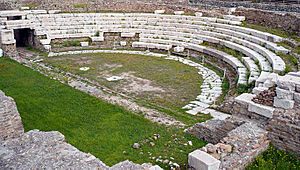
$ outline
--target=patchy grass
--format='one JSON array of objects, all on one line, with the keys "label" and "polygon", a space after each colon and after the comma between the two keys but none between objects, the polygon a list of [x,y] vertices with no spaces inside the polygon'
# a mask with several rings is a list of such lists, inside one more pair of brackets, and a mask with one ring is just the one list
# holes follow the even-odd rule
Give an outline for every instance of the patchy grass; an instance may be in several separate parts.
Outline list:
[{"label": "patchy grass", "polygon": [[242,57],[244,57],[246,56],[242,53],[236,50],[234,50],[225,46],[218,44],[217,44],[206,42],[205,42],[200,45],[206,46],[217,49],[217,50],[222,51],[237,58],[241,61],[242,61]]},{"label": "patchy grass", "polygon": [[253,163],[245,169],[248,170],[299,170],[300,168],[300,161],[296,156],[277,149],[273,146],[270,146],[268,150],[261,155],[257,157]]},{"label": "patchy grass", "polygon": [[29,9],[36,9],[39,5],[39,4],[35,2],[30,2],[32,3],[27,3],[25,6],[29,7]]},{"label": "patchy grass", "polygon": [[[192,124],[208,118],[203,115],[195,116],[188,115],[184,110],[180,109],[198,96],[201,92],[202,77],[198,73],[197,69],[180,63],[179,62],[167,60],[162,58],[139,55],[119,54],[100,53],[98,54],[87,54],[46,58],[44,61],[54,66],[62,69],[98,82],[102,85],[135,98],[140,103],[159,110],[164,110],[164,111],[187,124]],[[126,77],[122,80],[117,82],[109,82],[105,79],[111,76],[120,76]],[[91,69],[85,72],[78,69],[81,67],[90,67]],[[139,90],[134,90],[136,88]]]},{"label": "patchy grass", "polygon": [[254,82],[246,85],[244,84],[239,84],[236,89],[236,94],[241,95],[239,94],[247,93],[251,93],[252,89],[255,87],[255,83]]},{"label": "patchy grass", "polygon": [[[43,131],[59,131],[64,134],[68,142],[85,152],[89,152],[99,158],[107,164],[112,165],[121,161],[128,159],[138,163],[150,162],[155,163],[152,157],[156,158],[160,156],[164,159],[174,158],[173,162],[180,164],[183,168],[187,162],[187,157],[188,153],[206,144],[204,142],[184,133],[183,129],[169,128],[151,122],[139,115],[134,114],[120,107],[105,102],[44,76],[39,73],[6,58],[0,58],[0,89],[15,99],[26,131],[34,129],[39,129]],[[142,144],[141,149],[136,150],[131,147],[136,141]],[[161,137],[157,140],[152,139],[154,134],[160,134]],[[187,141],[192,141],[193,146],[186,146]],[[154,142],[156,146],[150,146],[150,141]],[[161,165],[168,169],[166,165]]]},{"label": "patchy grass", "polygon": [[76,8],[83,8],[81,9],[86,8],[88,7],[88,4],[82,3],[76,3],[78,4],[74,4],[73,7]]}]

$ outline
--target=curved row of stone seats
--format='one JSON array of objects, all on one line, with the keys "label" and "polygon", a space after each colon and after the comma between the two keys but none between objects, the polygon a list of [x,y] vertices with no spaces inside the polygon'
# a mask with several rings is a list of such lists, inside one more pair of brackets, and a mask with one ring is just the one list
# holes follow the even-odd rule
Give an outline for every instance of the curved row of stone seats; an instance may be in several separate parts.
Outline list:
[{"label": "curved row of stone seats", "polygon": [[244,39],[245,40],[258,44],[267,48],[268,49],[272,50],[272,51],[285,53],[285,54],[289,52],[289,50],[283,47],[278,45],[275,43],[268,41],[265,40],[258,37],[257,37],[247,34],[239,32],[226,29],[220,28],[215,28],[214,31],[217,32],[224,34],[233,36]]},{"label": "curved row of stone seats", "polygon": [[[260,46],[250,42],[241,39],[230,37],[225,37],[227,36],[219,33],[210,32],[206,31],[202,31],[198,33],[201,33],[205,35],[211,35],[216,37],[229,39],[229,40],[237,42],[257,50],[258,51],[266,57],[272,63],[274,71],[276,72],[280,72],[284,71],[285,67],[283,60],[272,52]],[[88,30],[91,32],[89,33],[83,33],[77,30],[78,31],[70,30],[57,30],[51,32],[53,33],[49,36],[52,38],[66,38],[71,37],[71,38],[75,37],[86,36],[92,36],[95,29],[96,30],[97,30],[96,26],[90,26],[90,28],[82,29],[84,30]],[[112,28],[110,25],[110,29],[114,30],[120,27],[122,27],[118,25],[114,25]],[[261,67],[265,66],[265,63],[261,63]],[[165,28],[164,26],[164,29],[168,29],[169,30],[171,28]],[[77,34],[73,35],[69,33]],[[253,54],[253,56],[258,56],[254,54]],[[101,30],[102,29],[98,27],[98,29],[100,29]],[[60,35],[60,34],[64,34],[65,35]],[[267,71],[269,70],[264,70]]]},{"label": "curved row of stone seats", "polygon": [[[198,34],[182,33],[167,31],[143,31],[145,34],[145,32],[148,33],[157,34],[162,35],[160,34],[166,35],[166,36],[162,38],[167,39],[167,36],[170,35],[175,35],[185,37],[192,37],[195,39],[199,38],[198,39],[209,42],[217,44],[221,44],[227,46],[225,47],[231,48],[235,50],[239,51],[255,60],[255,61],[259,61],[260,67],[261,67],[263,71],[272,71],[272,69],[270,65],[266,59],[261,55],[254,51],[248,48],[241,45],[236,44],[229,41],[223,40],[216,38],[211,37],[209,32],[205,34],[209,36],[207,36],[201,35],[203,34]],[[284,61],[280,60],[279,59],[279,63],[281,63]],[[172,29],[165,28],[163,29],[170,30]],[[155,30],[155,28],[150,29],[153,30]],[[282,71],[282,67],[280,70]],[[282,63],[280,66],[283,65]],[[276,63],[276,61],[273,62]]]},{"label": "curved row of stone seats", "polygon": [[[144,23],[137,23],[140,24],[144,24],[145,22],[151,23],[156,21],[156,22],[160,21],[159,18],[155,18],[155,21],[151,18],[147,18],[147,21],[145,21],[145,20],[144,16],[143,18],[136,18],[133,20],[137,20],[141,19],[144,20]],[[74,23],[78,24],[78,22],[83,21],[83,22],[87,20],[87,17],[80,17],[83,18],[77,21],[78,18],[75,18],[76,23],[75,21]],[[111,20],[115,20],[119,22],[120,20],[122,21],[124,19],[126,20],[128,18],[117,19],[114,19],[117,17],[112,17],[110,18],[106,18],[109,19],[111,22]],[[183,22],[186,22],[187,19],[182,19],[185,16],[180,16],[176,18],[177,19],[181,18],[182,20],[182,21],[180,19],[180,23]],[[159,16],[164,19],[164,23],[168,23],[169,21],[167,20],[165,19],[167,15],[162,15],[164,16]],[[190,22],[195,20],[192,16],[189,16],[188,21]],[[209,22],[216,21],[213,19],[209,19],[211,20],[205,19],[201,19],[204,21],[211,21]],[[210,25],[210,23],[203,22],[199,22],[202,24]],[[274,47],[274,44],[271,44],[270,47],[277,49],[275,45]],[[285,51],[287,50],[281,47],[279,50],[287,52]],[[62,20],[62,23],[73,23],[71,22],[65,22],[65,20]],[[248,37],[244,35],[243,38],[245,38],[245,37],[249,39],[250,36],[248,36]],[[175,19],[171,20],[170,21],[176,21],[178,25],[178,20],[173,20]],[[195,25],[199,24],[195,22],[194,22],[191,22]],[[124,17],[124,15],[118,15],[116,16],[122,17],[122,16]],[[100,18],[101,20],[105,20],[105,18]],[[116,14],[112,15],[107,15],[110,16],[115,16]],[[96,20],[91,20],[96,22],[98,21]],[[71,13],[70,16],[73,16]],[[194,18],[198,18],[199,17],[194,17]],[[171,17],[173,17],[172,14]],[[90,18],[89,21],[91,21]],[[254,32],[257,33],[257,31]],[[141,13],[140,15],[142,15]],[[69,16],[68,14],[67,16]],[[91,17],[90,15],[89,17]],[[58,18],[60,18],[59,16]],[[47,19],[46,21],[48,21]]]},{"label": "curved row of stone seats", "polygon": [[242,45],[251,49],[257,52],[267,58],[268,60],[272,65],[273,71],[279,73],[279,72],[283,72],[285,69],[285,64],[283,60],[281,58],[271,51],[259,45],[242,39],[218,33],[205,31],[202,31],[204,34],[219,38],[225,39],[238,44]]},{"label": "curved row of stone seats", "polygon": [[214,27],[228,29],[234,31],[240,32],[251,35],[261,38],[268,41],[275,42],[280,42],[284,39],[283,38],[276,35],[271,34],[266,32],[259,31],[254,29],[243,27],[230,25],[226,24],[214,23],[208,23],[209,25]]},{"label": "curved row of stone seats", "polygon": [[133,42],[132,45],[132,47],[137,48],[141,48],[156,49],[163,50],[167,50],[167,51],[171,49],[172,47],[171,45],[167,45],[154,43],[140,42]]},{"label": "curved row of stone seats", "polygon": [[[282,41],[282,38],[275,35],[270,34],[255,30],[251,31],[253,30],[248,28],[245,30],[241,27],[242,32],[236,31],[238,30],[233,30],[215,27],[217,25],[213,25],[213,26],[209,23],[196,21],[192,20],[164,20],[160,24],[160,20],[154,20],[156,21],[148,20],[148,24],[152,24],[168,26],[174,26],[174,24],[178,26],[180,25],[184,25],[184,27],[189,28],[200,28],[197,26],[207,26],[204,28],[213,28],[218,31],[222,33],[238,37],[238,38],[242,38],[247,40],[267,47],[268,48],[277,52],[281,52],[286,53],[289,51],[283,47],[279,46],[276,44],[266,40],[265,39],[275,39],[278,41]],[[260,38],[259,37],[264,37],[266,38],[264,39]],[[248,30],[249,34],[243,32],[247,32]],[[258,37],[257,37],[252,35],[258,35]],[[233,33],[238,33],[237,35]],[[180,24],[177,23],[179,22]]]},{"label": "curved row of stone seats", "polygon": [[236,58],[223,52],[210,48],[191,43],[176,42],[175,41],[173,45],[172,42],[168,42],[169,45],[165,45],[165,40],[161,39],[141,38],[140,37],[140,42],[133,42],[132,47],[137,48],[135,47],[142,48],[153,48],[162,49],[162,46],[167,46],[165,47],[169,50],[174,46],[180,45],[186,48],[201,52],[210,56],[215,57],[227,63],[231,66],[237,71],[238,75],[238,84],[247,84],[247,70],[245,66]]},{"label": "curved row of stone seats", "polygon": [[[37,17],[44,19],[47,18],[55,18],[60,19],[63,21],[61,22],[69,21],[70,16],[71,17],[76,18],[82,17],[82,21],[87,21],[85,20],[91,21],[99,19],[102,20],[106,18],[109,20],[114,20],[120,17],[120,18],[125,17],[135,17],[135,19],[139,19],[137,17],[144,18],[144,20],[149,20],[149,18],[154,18],[163,20],[167,22],[166,19],[170,19],[178,22],[179,19],[181,23],[182,22],[184,21],[193,22],[194,24],[198,24],[199,23],[193,21],[201,21],[206,24],[208,24],[214,27],[226,28],[227,29],[245,33],[251,35],[265,39],[265,40],[277,42],[282,40],[282,38],[275,35],[247,28],[234,26],[227,24],[237,24],[233,22],[229,22],[232,20],[227,20],[215,18],[205,17],[188,16],[178,15],[163,15],[147,14],[141,13],[121,14],[117,13],[101,14],[97,13],[93,14],[87,14],[81,13],[83,14],[51,14],[41,15]],[[224,24],[219,24],[222,23]]]},{"label": "curved row of stone seats", "polygon": [[[263,71],[267,71],[271,73],[272,69],[268,61],[262,56],[256,52],[248,48],[238,44],[233,43],[229,41],[219,39],[207,36],[197,35],[186,33],[182,33],[167,31],[155,31],[152,29],[153,30],[143,31],[148,34],[141,33],[143,34],[140,34],[140,37],[148,37],[155,38],[157,37],[163,39],[168,39],[168,36],[187,37],[192,37],[199,40],[206,41],[211,43],[220,44],[232,49],[239,51],[253,59],[253,60],[258,61],[260,66]],[[149,32],[151,34],[152,32],[152,37],[150,34],[149,36]]]},{"label": "curved row of stone seats", "polygon": [[[185,32],[193,33],[195,34],[196,32],[201,35],[205,35],[223,39],[242,45],[251,49],[262,55],[268,59],[268,60],[272,65],[274,72],[283,72],[285,69],[285,64],[283,60],[281,58],[271,51],[257,44],[238,38],[232,36],[219,33],[213,32],[213,30],[207,31],[202,31],[202,28],[200,28],[201,30],[195,30],[184,28],[183,28]],[[174,27],[167,27],[167,25],[161,29],[165,29],[170,30],[178,28],[178,26]],[[206,29],[208,28],[203,28]],[[181,29],[176,29],[179,30]]]},{"label": "curved row of stone seats", "polygon": [[255,82],[258,78],[260,75],[260,71],[258,66],[256,65],[254,60],[249,57],[242,57],[242,60],[245,65],[249,71],[250,75],[248,81],[248,83]]},{"label": "curved row of stone seats", "polygon": [[[217,34],[213,31],[216,29],[223,29],[229,31],[236,30],[236,26],[230,25],[226,28],[221,28],[229,24],[223,20],[219,20],[215,18],[201,17],[177,15],[166,15],[144,14],[135,13],[127,14],[119,14],[115,13],[103,14],[95,13],[97,14],[55,14],[33,15],[31,17],[33,21],[38,20],[38,22],[32,22],[41,27],[44,32],[48,32],[49,39],[87,36],[90,37],[98,31],[105,32],[127,29],[127,32],[133,32],[140,33],[148,29],[154,29],[162,30],[171,29],[171,27],[160,27],[152,24],[157,24],[164,23],[170,26],[177,24],[172,30],[183,33],[190,32],[194,34],[198,32],[199,34],[199,29],[204,31],[200,33],[206,33],[210,36],[212,35],[210,34],[217,35],[222,38],[227,37],[222,34]],[[265,51],[264,47],[254,48],[260,46],[248,41],[236,38],[238,39],[233,39],[238,43],[243,43],[242,47],[246,45],[256,50],[257,49],[272,63],[275,72],[283,71],[283,61],[268,51]],[[272,70],[262,56],[246,48],[241,48],[241,47],[223,40],[219,42],[228,47],[233,47],[246,55],[259,62],[263,71],[270,71]],[[259,39],[278,40],[276,36],[265,34],[262,32],[241,27],[237,30],[243,32],[241,35],[249,35],[249,37],[262,37]],[[200,40],[208,40],[219,41],[216,39],[208,38],[203,36],[197,39]],[[278,67],[279,64],[282,67]],[[231,35],[229,36],[236,37]],[[181,28],[186,27],[188,28]]]}]

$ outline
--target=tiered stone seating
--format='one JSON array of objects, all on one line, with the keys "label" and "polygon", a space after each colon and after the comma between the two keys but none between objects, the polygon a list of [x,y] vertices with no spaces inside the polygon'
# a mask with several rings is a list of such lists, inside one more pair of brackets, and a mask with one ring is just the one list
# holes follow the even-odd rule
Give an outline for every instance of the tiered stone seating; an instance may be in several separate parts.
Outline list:
[{"label": "tiered stone seating", "polygon": [[[43,11],[31,11],[27,13],[27,20],[13,21],[6,21],[6,29],[12,29],[17,28],[23,25],[28,25],[36,31],[36,35],[47,35],[47,39],[40,41],[44,46],[49,48],[51,39],[64,38],[90,37],[94,41],[104,41],[103,32],[121,32],[122,36],[133,37],[139,32],[141,41],[132,43],[133,47],[137,47],[154,48],[164,50],[169,50],[174,46],[184,47],[186,49],[200,50],[204,51],[202,47],[197,46],[204,41],[222,45],[235,50],[239,51],[245,55],[240,61],[234,57],[206,47],[207,54],[218,56],[235,68],[239,74],[239,83],[245,83],[255,80],[259,75],[259,67],[262,71],[273,72],[283,72],[285,69],[285,64],[281,58],[271,51],[288,53],[288,50],[273,43],[278,42],[283,38],[271,34],[239,26],[244,18],[224,15],[224,19],[205,17],[198,14],[195,16],[186,16],[181,13],[177,15],[162,15],[162,11],[158,11],[154,14],[146,13],[81,13],[47,14]],[[99,38],[94,38],[97,31],[100,32]],[[248,71],[251,77],[247,81],[246,75]]]}]

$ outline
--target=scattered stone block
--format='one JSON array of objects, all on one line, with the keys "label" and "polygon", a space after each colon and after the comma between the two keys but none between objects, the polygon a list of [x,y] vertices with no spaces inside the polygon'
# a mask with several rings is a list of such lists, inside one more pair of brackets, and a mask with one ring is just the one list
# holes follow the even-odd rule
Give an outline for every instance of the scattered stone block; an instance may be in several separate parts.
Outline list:
[{"label": "scattered stone block", "polygon": [[125,41],[120,41],[120,45],[122,46],[126,46],[127,44],[127,42]]},{"label": "scattered stone block", "polygon": [[276,89],[276,94],[278,99],[284,99],[293,100],[294,96],[293,97],[293,92],[288,90],[282,89],[278,87]]},{"label": "scattered stone block", "polygon": [[121,35],[122,38],[131,38],[135,37],[136,33],[132,32],[127,32],[129,33],[122,32]]},{"label": "scattered stone block", "polygon": [[80,42],[81,47],[88,47],[89,46],[89,42]]},{"label": "scattered stone block", "polygon": [[300,104],[300,93],[296,93],[298,92],[294,93],[294,100],[295,102]]},{"label": "scattered stone block", "polygon": [[252,103],[254,102],[250,103],[249,102],[248,111],[253,112],[260,115],[264,116],[268,118],[272,118],[273,117],[273,113],[275,109],[275,108],[267,106],[261,105],[262,104]]},{"label": "scattered stone block", "polygon": [[111,76],[113,77],[106,78],[106,80],[111,82],[114,81],[118,81],[124,79],[122,77],[116,76]]},{"label": "scattered stone block", "polygon": [[182,47],[178,46],[174,48],[174,51],[179,53],[184,51],[184,47]]},{"label": "scattered stone block", "polygon": [[274,100],[274,106],[279,108],[288,109],[292,109],[294,107],[294,103],[296,103],[292,100],[285,99],[281,99],[277,97],[275,97]]},{"label": "scattered stone block", "polygon": [[156,165],[151,167],[150,166],[149,170],[163,170],[160,166]]},{"label": "scattered stone block", "polygon": [[177,15],[182,15],[186,12],[182,11],[174,11],[174,14]]},{"label": "scattered stone block", "polygon": [[91,69],[88,67],[82,67],[78,70],[83,71],[87,71]]},{"label": "scattered stone block", "polygon": [[94,37],[90,37],[93,43],[94,42],[100,42],[104,41],[104,37],[102,36],[92,36]]},{"label": "scattered stone block", "polygon": [[203,15],[203,13],[201,12],[196,12],[195,15],[197,17],[202,17]]},{"label": "scattered stone block", "polygon": [[209,154],[200,150],[196,150],[192,152],[188,155],[188,162],[189,166],[195,169],[196,170],[215,170],[219,169],[220,164],[221,162]]},{"label": "scattered stone block", "polygon": [[61,10],[48,10],[48,14],[57,14],[61,12]]},{"label": "scattered stone block", "polygon": [[30,8],[26,6],[22,7],[21,6],[21,10],[30,10]]},{"label": "scattered stone block", "polygon": [[155,10],[154,13],[157,14],[164,14],[165,12],[165,10]]}]

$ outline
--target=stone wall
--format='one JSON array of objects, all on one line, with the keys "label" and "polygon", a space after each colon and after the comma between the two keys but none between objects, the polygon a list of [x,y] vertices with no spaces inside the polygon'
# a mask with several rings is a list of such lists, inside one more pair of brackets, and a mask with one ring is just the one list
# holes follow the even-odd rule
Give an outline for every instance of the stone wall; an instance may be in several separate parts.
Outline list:
[{"label": "stone wall", "polygon": [[296,12],[300,13],[300,5],[288,5],[284,4],[268,3],[253,3],[250,1],[231,1],[213,0],[189,0],[189,3],[192,5],[207,6],[224,7],[229,8],[238,7],[253,8],[265,10],[276,11],[295,12]]},{"label": "stone wall", "polygon": [[188,129],[187,128],[187,133],[191,134],[195,136],[200,139],[204,140],[210,143],[216,144],[222,139],[228,135],[228,133],[243,123],[244,123],[244,121],[234,118],[230,118],[232,119],[221,120],[217,119],[213,119],[202,123],[198,123]]},{"label": "stone wall", "polygon": [[15,44],[6,45],[2,44],[1,47],[1,48],[4,52],[4,55],[8,56],[12,56],[13,57],[17,56],[17,49]]},{"label": "stone wall", "polygon": [[269,132],[269,138],[274,146],[280,149],[297,154],[299,157],[300,155],[300,108],[299,106],[294,110],[288,110],[278,109],[274,114],[273,118],[269,123],[267,127],[267,129]]},{"label": "stone wall", "polygon": [[248,24],[249,23],[261,25],[265,26],[269,28],[275,28],[283,30],[292,33],[297,33],[300,37],[300,14],[284,13],[275,12],[260,10],[256,9],[238,8],[234,14],[237,15],[246,16],[246,20]]},{"label": "stone wall", "polygon": [[125,11],[123,12],[137,11],[152,12],[157,9],[184,9],[181,6],[183,5],[187,7],[187,0],[156,0],[158,1],[150,0],[116,0],[112,1],[102,0],[97,0],[93,1],[87,0],[70,0],[72,1],[66,0],[65,1],[59,0],[7,0],[16,3],[11,3],[12,8],[19,8],[22,6],[28,6],[35,9],[59,9],[65,11]]},{"label": "stone wall", "polygon": [[5,96],[5,94],[4,93],[0,91],[0,141],[21,136],[24,132],[23,126],[21,120],[21,118],[16,107],[16,105],[13,99],[9,97]]}]

